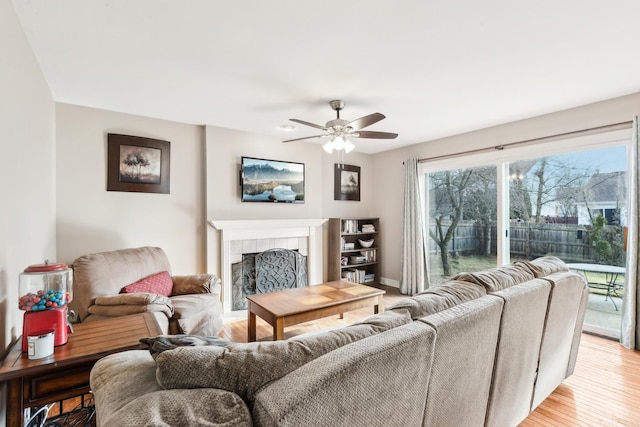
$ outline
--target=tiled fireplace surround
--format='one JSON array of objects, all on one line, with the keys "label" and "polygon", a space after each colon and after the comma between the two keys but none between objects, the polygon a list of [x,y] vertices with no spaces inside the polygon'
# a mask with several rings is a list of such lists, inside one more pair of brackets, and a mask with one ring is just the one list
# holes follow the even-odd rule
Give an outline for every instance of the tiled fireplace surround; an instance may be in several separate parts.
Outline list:
[{"label": "tiled fireplace surround", "polygon": [[223,309],[226,317],[238,317],[246,315],[246,311],[232,311],[231,290],[232,282],[231,265],[242,260],[242,255],[245,254],[261,252],[269,249],[280,248],[297,250],[303,255],[307,256],[308,284],[318,284],[322,282],[322,231],[320,227],[327,220],[321,219],[292,219],[290,220],[210,220],[209,224],[219,232],[221,278],[223,290]]}]

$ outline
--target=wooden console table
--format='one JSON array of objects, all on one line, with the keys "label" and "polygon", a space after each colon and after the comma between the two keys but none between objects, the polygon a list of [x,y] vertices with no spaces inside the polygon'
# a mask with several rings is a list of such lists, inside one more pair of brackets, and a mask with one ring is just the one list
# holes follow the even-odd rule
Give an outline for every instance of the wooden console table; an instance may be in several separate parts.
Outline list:
[{"label": "wooden console table", "polygon": [[248,306],[248,342],[256,341],[256,316],[258,316],[273,326],[273,340],[284,340],[284,327],[350,311],[373,306],[375,313],[384,311],[383,296],[386,291],[375,288],[342,280],[316,285],[263,294],[247,296]]},{"label": "wooden console table", "polygon": [[6,426],[23,426],[24,408],[42,406],[48,403],[82,395],[90,391],[89,380],[90,371],[97,360],[109,354],[131,349],[142,348],[139,338],[161,335],[162,333],[153,315],[149,313],[145,313],[77,324],[73,326],[75,331],[69,335],[67,344],[55,347],[53,356],[35,360],[28,359],[27,353],[21,353],[21,339],[13,344],[0,365],[0,382],[8,383],[8,404]]}]

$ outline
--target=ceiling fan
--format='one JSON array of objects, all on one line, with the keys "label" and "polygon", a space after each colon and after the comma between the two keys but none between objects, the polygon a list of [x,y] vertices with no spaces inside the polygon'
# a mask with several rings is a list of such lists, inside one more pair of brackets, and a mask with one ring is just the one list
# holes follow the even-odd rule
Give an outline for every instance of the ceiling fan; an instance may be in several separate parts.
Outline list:
[{"label": "ceiling fan", "polygon": [[343,150],[347,153],[353,150],[355,146],[348,138],[389,139],[393,139],[397,137],[398,133],[393,133],[373,131],[363,131],[362,129],[374,124],[385,118],[383,114],[379,113],[375,113],[350,121],[344,120],[340,118],[340,111],[345,107],[345,102],[341,100],[333,100],[328,103],[336,113],[336,119],[328,121],[324,126],[297,119],[290,119],[291,121],[318,129],[323,130],[322,134],[282,141],[283,143],[326,137],[331,138],[323,147],[329,154],[334,150]]}]

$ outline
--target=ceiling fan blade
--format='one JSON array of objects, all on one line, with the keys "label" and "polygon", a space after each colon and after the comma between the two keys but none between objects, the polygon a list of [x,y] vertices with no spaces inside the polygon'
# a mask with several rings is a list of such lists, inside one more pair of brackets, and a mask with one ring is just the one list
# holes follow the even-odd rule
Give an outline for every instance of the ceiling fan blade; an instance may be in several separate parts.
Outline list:
[{"label": "ceiling fan blade", "polygon": [[357,133],[359,138],[382,139],[394,139],[399,135],[396,133],[380,132],[374,131],[358,131]]},{"label": "ceiling fan blade", "polygon": [[323,130],[325,129],[325,126],[323,126],[312,123],[297,119],[291,119],[289,120],[303,125],[304,125],[312,127]]},{"label": "ceiling fan blade", "polygon": [[320,138],[326,136],[330,136],[328,135],[323,134],[321,135],[317,135],[299,138],[282,141],[284,143],[292,142],[297,141],[305,140],[310,139]]},{"label": "ceiling fan blade", "polygon": [[351,127],[355,130],[362,129],[376,123],[386,117],[380,113],[374,113],[369,115],[368,115],[352,121],[345,126]]}]

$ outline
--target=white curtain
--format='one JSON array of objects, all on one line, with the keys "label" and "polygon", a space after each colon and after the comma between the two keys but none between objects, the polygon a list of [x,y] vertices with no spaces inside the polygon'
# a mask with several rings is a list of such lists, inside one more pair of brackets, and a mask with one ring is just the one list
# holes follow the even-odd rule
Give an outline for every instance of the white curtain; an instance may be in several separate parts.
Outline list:
[{"label": "white curtain", "polygon": [[426,273],[425,246],[426,241],[424,232],[422,194],[420,182],[419,163],[417,159],[408,159],[405,163],[404,200],[402,253],[402,274],[399,291],[403,294],[413,295],[428,287],[428,277]]},{"label": "white curtain", "polygon": [[640,167],[639,148],[640,141],[638,115],[633,120],[632,146],[630,154],[628,173],[630,185],[629,192],[628,224],[627,249],[628,254],[626,272],[625,295],[623,301],[621,328],[621,342],[626,348],[640,350],[640,328],[638,323],[640,303],[638,289],[638,283],[640,279],[640,255],[638,251],[640,246],[640,232],[638,215],[640,214],[640,176],[637,169]]}]

